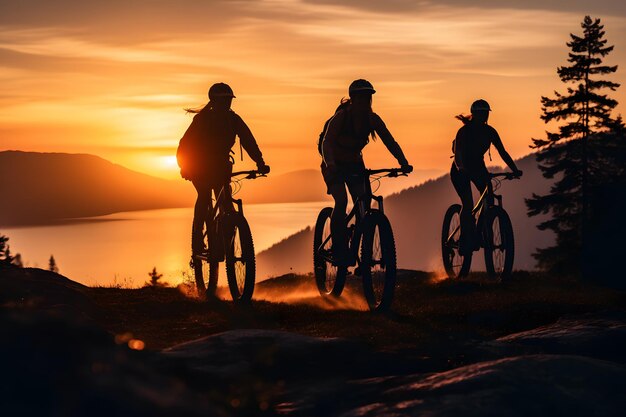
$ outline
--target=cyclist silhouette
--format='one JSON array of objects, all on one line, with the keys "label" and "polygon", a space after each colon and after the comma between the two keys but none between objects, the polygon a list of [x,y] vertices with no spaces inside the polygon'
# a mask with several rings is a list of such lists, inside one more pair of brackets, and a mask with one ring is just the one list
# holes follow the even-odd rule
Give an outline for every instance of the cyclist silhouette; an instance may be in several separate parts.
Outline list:
[{"label": "cyclist silhouette", "polygon": [[238,136],[242,147],[256,163],[259,171],[269,173],[270,168],[265,163],[260,150],[252,133],[241,117],[231,110],[232,100],[235,96],[231,87],[224,83],[216,83],[209,88],[209,102],[199,110],[187,109],[187,112],[196,113],[192,122],[181,139],[177,152],[177,159],[182,177],[192,182],[197,192],[192,232],[192,253],[197,254],[204,250],[202,231],[206,216],[212,205],[212,193],[217,193],[223,187],[227,194],[222,201],[226,202],[224,210],[228,211],[233,210],[230,195],[230,177],[234,160],[231,155],[236,136]]},{"label": "cyclist silhouette", "polygon": [[381,118],[372,109],[372,96],[375,92],[371,83],[361,78],[352,82],[349,87],[349,99],[342,99],[333,117],[327,122],[321,143],[321,151],[323,159],[321,166],[322,175],[327,186],[327,193],[332,195],[335,204],[331,217],[331,234],[333,238],[332,254],[337,265],[346,265],[348,260],[348,245],[345,219],[348,200],[346,189],[346,185],[354,202],[357,197],[365,197],[366,205],[369,205],[370,185],[361,150],[368,144],[370,138],[375,139],[377,133],[387,148],[398,161],[404,172],[409,173],[413,169],[406,159],[399,145],[394,139]]},{"label": "cyclist silhouette", "polygon": [[487,123],[491,109],[487,101],[480,99],[473,102],[471,106],[471,116],[459,115],[455,117],[465,124],[457,132],[452,148],[454,155],[454,161],[451,168],[450,175],[453,185],[462,202],[460,217],[461,222],[460,253],[464,255],[480,248],[479,240],[476,236],[476,230],[472,215],[473,199],[470,183],[474,184],[481,194],[486,188],[492,186],[484,160],[484,154],[489,150],[491,145],[495,147],[501,157],[517,177],[523,174],[517,167],[515,163],[506,150],[496,130]]}]

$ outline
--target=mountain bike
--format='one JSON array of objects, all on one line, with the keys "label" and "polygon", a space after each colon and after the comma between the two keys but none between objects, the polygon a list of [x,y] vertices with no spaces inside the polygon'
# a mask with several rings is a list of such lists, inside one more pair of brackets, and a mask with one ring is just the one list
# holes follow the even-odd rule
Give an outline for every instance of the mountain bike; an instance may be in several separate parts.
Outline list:
[{"label": "mountain bike", "polygon": [[[364,198],[358,197],[346,219],[348,242],[348,266],[338,265],[333,258],[332,250],[331,221],[332,207],[325,207],[319,213],[315,227],[313,249],[314,271],[317,287],[323,297],[339,297],[344,289],[348,268],[356,266],[355,275],[361,275],[364,293],[371,311],[382,311],[387,309],[391,304],[395,287],[396,275],[396,253],[393,232],[389,221],[384,213],[382,196],[372,194]],[[406,176],[401,169],[366,170],[368,176],[385,174],[375,178]],[[377,203],[377,208],[371,208],[366,199],[371,199]]]},{"label": "mountain bike", "polygon": [[[217,286],[219,274],[219,263],[225,261],[227,279],[231,295],[234,302],[241,303],[249,302],[253,293],[255,282],[255,257],[253,241],[250,228],[244,215],[242,199],[226,198],[225,187],[231,184],[226,184],[220,190],[215,199],[215,204],[209,209],[203,230],[204,250],[199,254],[193,255],[190,264],[194,270],[197,291],[199,295],[206,294],[208,298],[214,296]],[[231,178],[244,175],[246,180],[267,176],[259,171],[240,171],[231,174]],[[237,184],[241,180],[234,180]]]},{"label": "mountain bike", "polygon": [[[501,185],[500,177],[507,180],[519,178],[511,173],[489,173],[491,184],[484,189],[472,212],[480,245],[484,250],[485,265],[489,277],[497,281],[502,281],[509,278],[513,267],[515,246],[512,224],[509,216],[502,206],[502,196],[494,193]],[[448,209],[444,217],[441,242],[443,261],[446,272],[450,278],[460,278],[468,275],[472,259],[472,252],[464,255],[460,253],[460,243],[461,224],[460,220],[461,204],[453,204]]]}]

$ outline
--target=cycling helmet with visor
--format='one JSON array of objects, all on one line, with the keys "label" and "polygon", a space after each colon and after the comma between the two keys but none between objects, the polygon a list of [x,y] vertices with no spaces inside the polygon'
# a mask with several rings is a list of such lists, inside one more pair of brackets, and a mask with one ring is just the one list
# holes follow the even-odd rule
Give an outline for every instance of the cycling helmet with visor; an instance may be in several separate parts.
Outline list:
[{"label": "cycling helmet with visor", "polygon": [[489,106],[488,102],[483,99],[480,99],[473,102],[470,109],[471,113],[474,113],[484,111],[482,112],[487,111],[487,112],[491,111],[490,104]]},{"label": "cycling helmet with visor", "polygon": [[350,84],[349,89],[349,96],[353,96],[356,94],[373,94],[377,92],[374,89],[372,84],[368,81],[363,79],[357,79]]},{"label": "cycling helmet with visor", "polygon": [[234,93],[231,87],[227,84],[223,83],[216,83],[211,86],[208,93],[209,99],[213,100],[214,99],[220,97],[228,97],[235,98]]}]

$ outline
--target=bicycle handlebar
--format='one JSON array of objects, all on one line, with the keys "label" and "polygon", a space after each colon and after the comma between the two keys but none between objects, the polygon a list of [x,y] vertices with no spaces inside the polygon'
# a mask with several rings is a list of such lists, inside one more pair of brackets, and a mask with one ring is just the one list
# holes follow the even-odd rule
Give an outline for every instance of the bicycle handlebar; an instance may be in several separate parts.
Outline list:
[{"label": "bicycle handlebar", "polygon": [[246,175],[246,179],[254,179],[258,177],[265,177],[268,175],[258,170],[251,170],[249,171],[244,171],[232,172],[230,176],[232,178],[236,176],[242,175]]},{"label": "bicycle handlebar", "polygon": [[407,176],[408,174],[400,168],[391,168],[389,169],[368,169],[366,170],[367,174],[371,176],[372,175],[384,173],[388,175],[390,177]]},{"label": "bicycle handlebar", "polygon": [[492,178],[496,178],[501,177],[508,180],[519,179],[522,177],[518,176],[511,172],[496,172],[494,173],[489,173],[489,177]]}]

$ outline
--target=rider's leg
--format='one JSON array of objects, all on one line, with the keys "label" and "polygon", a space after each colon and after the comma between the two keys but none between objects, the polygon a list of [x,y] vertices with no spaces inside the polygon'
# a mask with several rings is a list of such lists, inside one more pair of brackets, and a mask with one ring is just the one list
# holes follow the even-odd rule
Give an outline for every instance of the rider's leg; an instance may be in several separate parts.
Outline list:
[{"label": "rider's leg", "polygon": [[451,180],[455,189],[461,200],[462,207],[460,213],[461,231],[459,252],[464,255],[472,251],[475,232],[475,226],[472,214],[473,204],[474,206],[469,176],[465,173],[457,169],[455,164],[453,164],[450,173]]},{"label": "rider's leg", "polygon": [[[221,202],[220,210],[221,210],[225,213],[231,213],[234,211],[234,207],[232,199],[232,189],[229,180],[223,185],[222,189],[223,194]],[[219,192],[219,188],[216,191],[217,194]]]},{"label": "rider's leg", "polygon": [[198,254],[204,250],[203,233],[203,229],[211,204],[211,187],[204,181],[194,181],[192,182],[197,192],[197,198],[194,209],[194,215],[192,229],[192,254]]},{"label": "rider's leg", "polygon": [[[483,165],[482,167],[476,169],[471,175],[471,181],[476,187],[481,196],[486,189],[490,190],[489,191],[484,202],[483,207],[489,207],[493,205],[493,199],[491,191],[492,185],[487,168]],[[475,238],[473,244],[473,250],[480,250],[480,239],[479,231],[476,231]]]},{"label": "rider's leg", "polygon": [[349,179],[347,183],[348,189],[352,198],[353,202],[357,201],[357,198],[360,198],[362,202],[362,211],[359,215],[364,215],[366,211],[370,209],[371,203],[371,198],[372,194],[371,187],[368,176],[364,172],[364,166],[363,171]]},{"label": "rider's leg", "polygon": [[471,180],[474,184],[481,195],[485,190],[485,188],[489,187],[489,192],[487,201],[484,202],[489,206],[493,205],[493,199],[491,195],[491,190],[492,186],[491,182],[487,168],[484,165],[478,169],[474,173],[472,171]]},{"label": "rider's leg", "polygon": [[335,184],[329,185],[328,189],[335,202],[334,208],[331,217],[331,232],[333,244],[332,246],[333,258],[338,265],[346,265],[348,262],[348,253],[347,226],[345,221],[348,199],[345,184],[343,182]]}]

